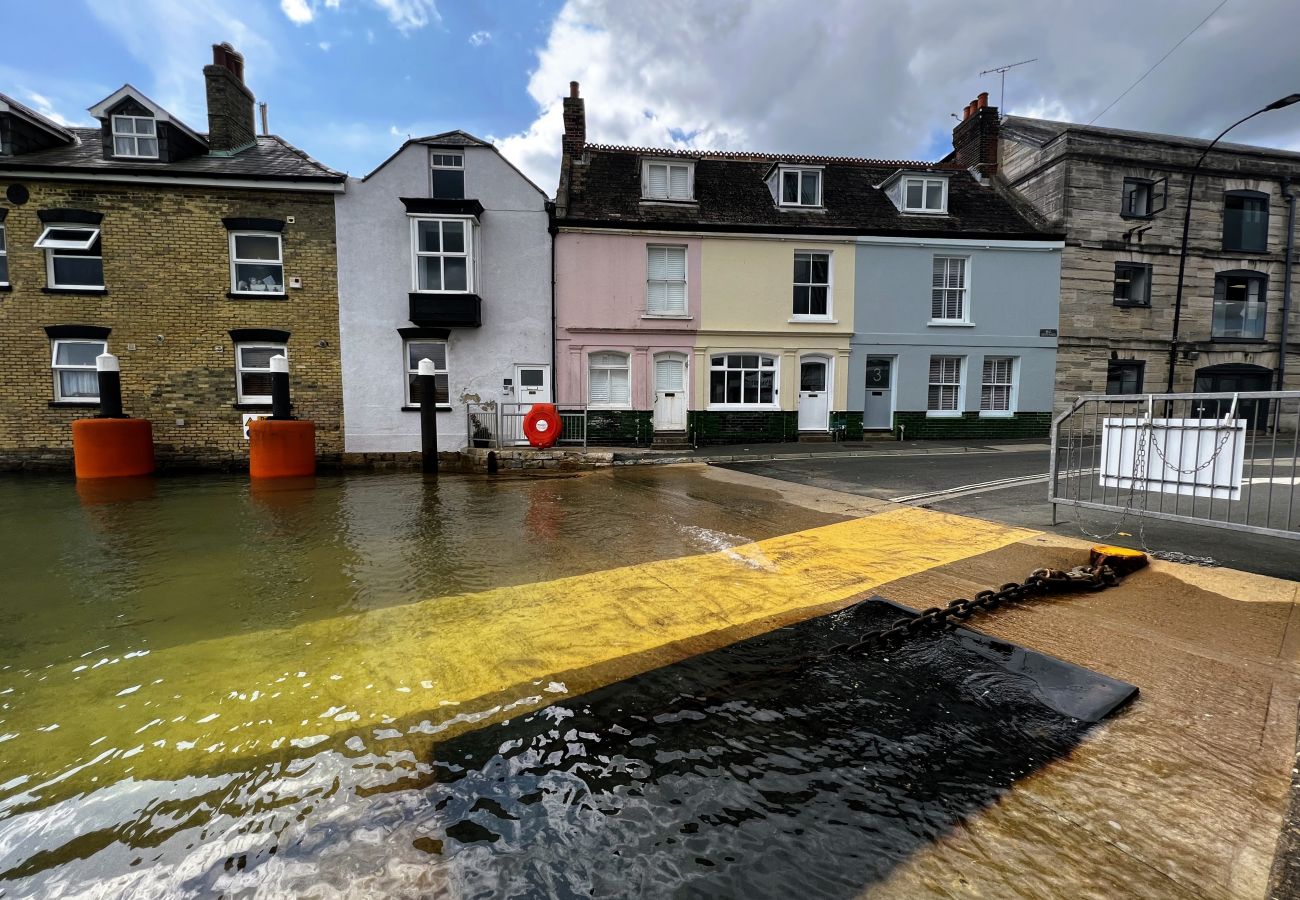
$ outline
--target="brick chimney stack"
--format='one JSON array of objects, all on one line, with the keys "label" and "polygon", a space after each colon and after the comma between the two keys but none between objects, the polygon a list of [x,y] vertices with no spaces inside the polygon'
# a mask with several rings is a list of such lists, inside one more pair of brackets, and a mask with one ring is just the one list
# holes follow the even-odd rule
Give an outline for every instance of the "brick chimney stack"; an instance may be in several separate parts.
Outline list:
[{"label": "brick chimney stack", "polygon": [[229,154],[252,145],[256,139],[254,120],[255,97],[243,82],[244,58],[228,43],[213,45],[213,63],[204,67],[208,113],[208,138],[210,152]]},{"label": "brick chimney stack", "polygon": [[562,147],[564,153],[573,156],[580,156],[586,143],[585,105],[579,94],[579,83],[571,80],[569,96],[563,99],[563,113],[564,133]]},{"label": "brick chimney stack", "polygon": [[953,130],[954,161],[967,168],[974,167],[981,175],[995,175],[998,170],[999,115],[997,107],[988,106],[988,92],[982,92],[964,110],[962,119]]}]

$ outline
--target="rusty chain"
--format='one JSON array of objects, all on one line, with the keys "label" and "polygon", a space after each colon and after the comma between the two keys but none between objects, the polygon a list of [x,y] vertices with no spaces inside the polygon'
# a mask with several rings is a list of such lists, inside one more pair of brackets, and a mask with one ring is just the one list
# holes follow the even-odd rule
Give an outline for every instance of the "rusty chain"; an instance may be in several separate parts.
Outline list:
[{"label": "rusty chain", "polygon": [[1056,594],[1081,590],[1098,591],[1118,584],[1121,576],[1146,564],[1145,556],[1116,558],[1094,551],[1091,564],[1076,566],[1068,570],[1045,568],[1035,570],[1022,582],[1005,583],[997,590],[979,591],[972,599],[958,598],[941,607],[931,607],[912,617],[902,617],[887,626],[863,633],[856,640],[833,645],[828,652],[843,654],[867,652],[890,647],[911,636],[926,632],[938,632],[965,620],[980,611],[991,611],[1004,604]]}]

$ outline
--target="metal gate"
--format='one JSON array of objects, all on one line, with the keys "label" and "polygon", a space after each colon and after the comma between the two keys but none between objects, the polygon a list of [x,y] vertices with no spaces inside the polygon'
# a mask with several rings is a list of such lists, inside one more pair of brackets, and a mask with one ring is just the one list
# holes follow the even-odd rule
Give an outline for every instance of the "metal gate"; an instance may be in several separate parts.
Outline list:
[{"label": "metal gate", "polygon": [[1300,469],[1296,463],[1300,447],[1300,391],[1261,391],[1257,392],[1132,395],[1083,395],[1052,424],[1049,493],[1055,525],[1060,506],[1112,512],[1120,517],[1107,534],[1084,533],[1099,540],[1114,536],[1131,517],[1140,533],[1143,518],[1163,519],[1300,540]]}]

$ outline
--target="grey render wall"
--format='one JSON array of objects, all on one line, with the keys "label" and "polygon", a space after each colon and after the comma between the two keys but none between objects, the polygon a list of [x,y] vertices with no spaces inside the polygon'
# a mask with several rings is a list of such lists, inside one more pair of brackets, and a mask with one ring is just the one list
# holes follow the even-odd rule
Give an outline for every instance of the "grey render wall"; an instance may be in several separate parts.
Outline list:
[{"label": "grey render wall", "polygon": [[[864,409],[865,361],[868,356],[897,356],[894,371],[894,412],[926,410],[930,354],[965,355],[967,360],[963,410],[978,411],[983,357],[987,355],[1019,357],[1017,412],[1046,412],[1052,409],[1056,338],[1040,336],[1040,329],[1058,328],[1061,250],[1059,242],[978,241],[937,239],[896,241],[866,238],[857,245],[855,289],[855,326],[850,359],[849,408]],[[970,326],[930,325],[932,268],[935,255],[968,256]]]},{"label": "grey render wall", "polygon": [[[400,328],[410,327],[408,295],[412,287],[410,223],[400,197],[430,197],[429,146],[412,142],[366,180],[351,179],[337,202],[341,352],[343,375],[345,452],[398,452],[419,450],[419,413],[403,410],[406,377]],[[490,147],[455,147],[465,154],[465,194],[485,207],[475,238],[477,292],[482,298],[482,326],[477,328],[452,328],[447,343],[451,411],[438,413],[439,449],[455,450],[467,444],[465,402],[514,400],[501,389],[516,364],[551,364],[551,244],[544,195]]]}]

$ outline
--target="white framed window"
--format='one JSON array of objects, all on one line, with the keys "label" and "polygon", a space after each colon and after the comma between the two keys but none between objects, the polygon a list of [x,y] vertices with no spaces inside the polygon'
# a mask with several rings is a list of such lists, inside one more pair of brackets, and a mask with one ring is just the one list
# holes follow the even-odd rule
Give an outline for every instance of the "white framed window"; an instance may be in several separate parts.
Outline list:
[{"label": "white framed window", "polygon": [[52,343],[52,366],[55,402],[88,403],[100,401],[95,359],[107,351],[107,341],[94,339],[54,339]]},{"label": "white framed window", "polygon": [[474,278],[472,254],[472,230],[470,220],[465,218],[423,218],[412,218],[413,262],[413,289],[418,292],[443,293],[472,293]]},{"label": "white framed window", "polygon": [[774,355],[754,353],[731,353],[711,356],[709,406],[732,406],[775,407],[777,392],[777,359]]},{"label": "white framed window", "polygon": [[983,364],[980,415],[1009,415],[1014,412],[1016,399],[1016,380],[1017,360],[1013,357],[984,357]]},{"label": "white framed window", "polygon": [[794,255],[793,298],[793,316],[797,319],[828,319],[830,315],[830,252],[796,251]]},{"label": "white framed window", "polygon": [[902,186],[903,212],[938,213],[946,213],[948,180],[945,178],[904,177]]},{"label": "white framed window", "polygon": [[630,406],[630,379],[629,358],[627,354],[609,351],[603,351],[590,354],[588,360],[588,405],[592,407],[617,408],[625,408]]},{"label": "white framed window", "polygon": [[281,234],[273,232],[231,232],[229,237],[230,247],[232,293],[284,294],[284,284]]},{"label": "white framed window", "polygon": [[932,277],[932,299],[931,322],[944,324],[969,323],[968,283],[968,257],[936,256],[933,258]]},{"label": "white framed window", "polygon": [[0,222],[0,286],[7,286],[9,282],[8,266],[7,255],[6,228],[3,222]]},{"label": "white framed window", "polygon": [[927,412],[928,416],[957,416],[961,415],[962,379],[965,358],[958,356],[930,356]]},{"label": "white framed window", "polygon": [[156,159],[159,155],[159,150],[155,119],[151,117],[118,115],[113,115],[111,121],[114,152],[114,157]]},{"label": "white framed window", "polygon": [[685,316],[687,311],[686,258],[686,246],[647,245],[647,278],[646,315],[673,316]]},{"label": "white framed window", "polygon": [[272,400],[270,359],[278,354],[288,357],[286,345],[282,343],[256,342],[236,343],[236,370],[237,402],[244,404],[270,404]]},{"label": "white framed window", "polygon": [[690,162],[643,161],[642,178],[642,199],[689,201],[694,200],[694,165]]},{"label": "white framed window", "polygon": [[439,340],[417,339],[409,339],[404,342],[404,354],[406,369],[406,381],[405,406],[419,407],[423,401],[418,382],[419,364],[422,359],[430,359],[435,366],[434,406],[450,408],[449,391],[449,381],[446,342]]},{"label": "white framed window", "polygon": [[820,207],[822,203],[822,170],[815,168],[780,168],[779,173],[779,204],[783,206],[797,206]]},{"label": "white framed window", "polygon": [[52,224],[44,228],[34,246],[45,251],[47,260],[47,285],[52,288],[79,288],[104,289],[104,279],[100,228],[95,226]]},{"label": "white framed window", "polygon": [[464,156],[460,153],[434,151],[430,153],[432,198],[441,199],[465,199],[464,177]]}]

